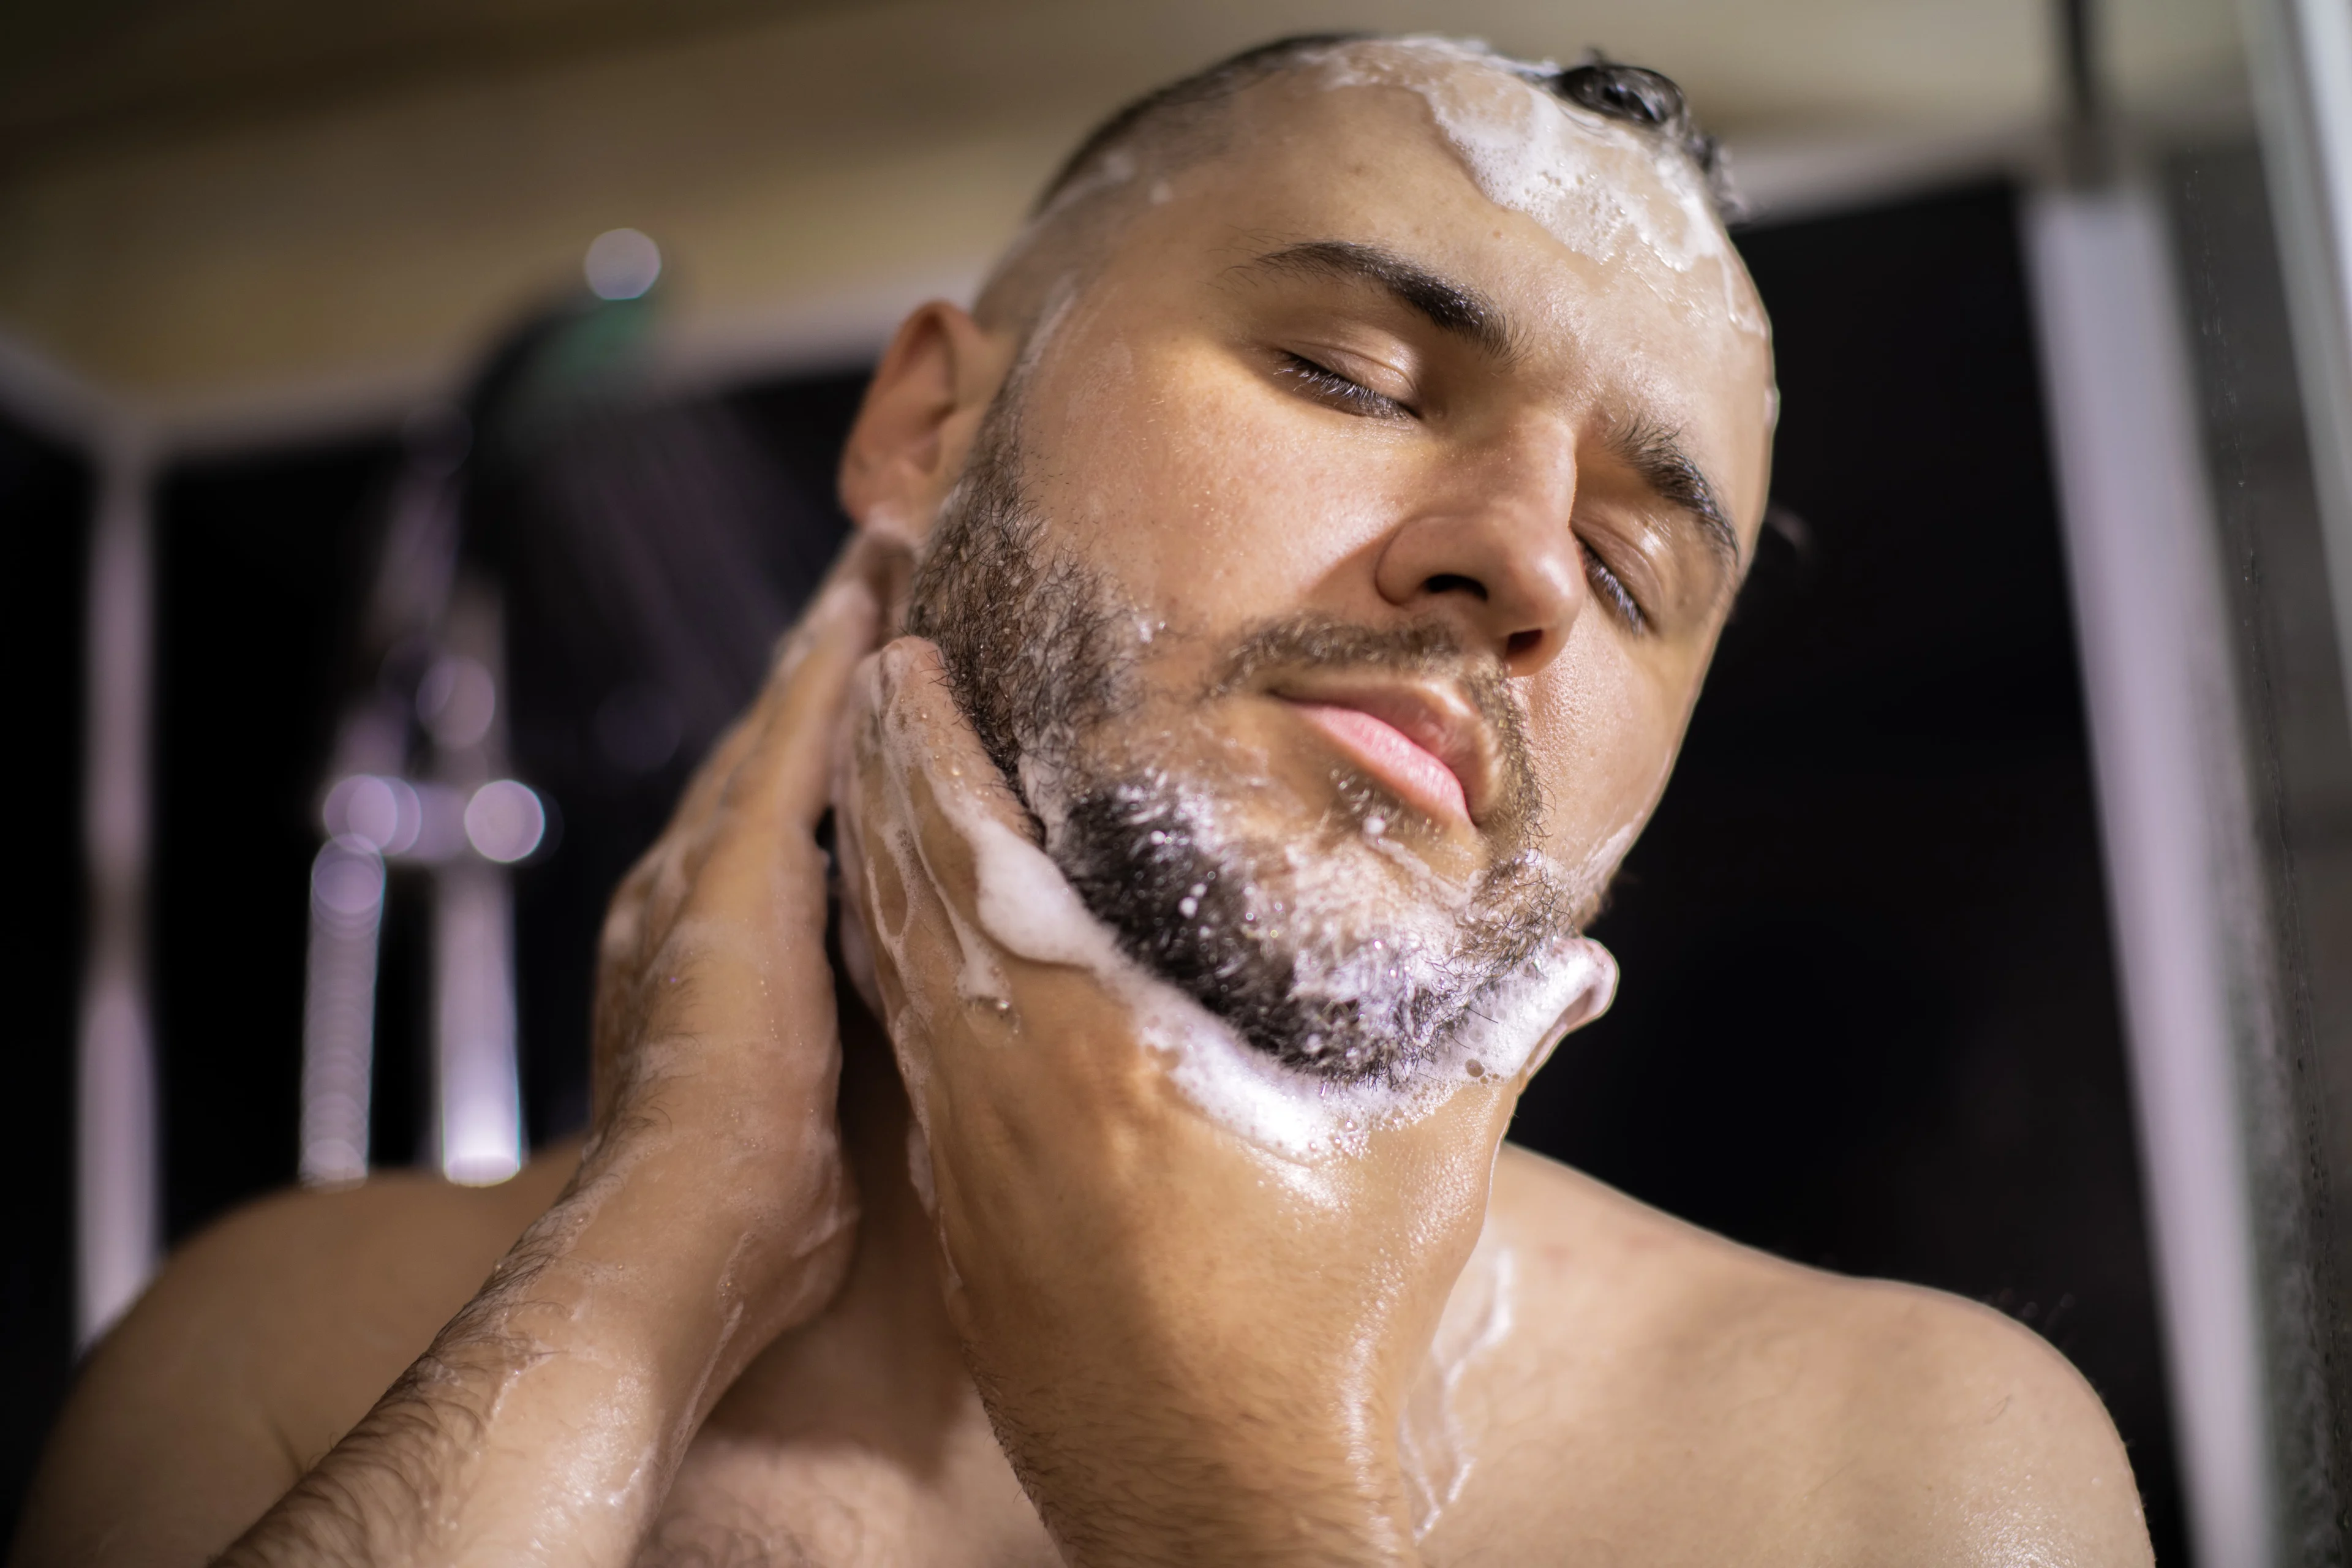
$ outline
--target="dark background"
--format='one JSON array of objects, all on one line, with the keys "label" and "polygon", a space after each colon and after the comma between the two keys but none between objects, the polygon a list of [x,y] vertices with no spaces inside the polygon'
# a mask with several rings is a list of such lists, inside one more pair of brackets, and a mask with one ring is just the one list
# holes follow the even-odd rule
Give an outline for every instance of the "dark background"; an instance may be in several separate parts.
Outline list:
[{"label": "dark background", "polygon": [[1522,1102],[1516,1138],[1692,1221],[1799,1261],[1934,1285],[2011,1311],[2065,1351],[2109,1403],[2141,1481],[2160,1563],[2185,1559],[2071,619],[2012,195],[1989,189],[1745,235],[1741,247],[1774,319],[1783,405],[1772,490],[1802,526],[1769,531],[1710,674],[1673,781],[1594,931],[1620,956],[1625,981],[1611,1016],[1566,1042]]},{"label": "dark background", "polygon": [[14,1016],[6,1050],[7,1132],[0,1138],[0,1205],[7,1221],[0,1249],[0,1529],[12,1529],[17,1498],[68,1375],[73,1321],[71,1142],[77,994],[84,908],[79,824],[81,820],[84,584],[94,489],[91,468],[66,449],[0,419],[0,670],[7,680],[5,770],[11,891],[5,994]]},{"label": "dark background", "polygon": [[[1933,1284],[2007,1310],[2053,1339],[2099,1388],[2130,1446],[2162,1563],[2185,1562],[2074,659],[2011,191],[1986,186],[1741,237],[1778,331],[1784,404],[1775,490],[1790,517],[1769,534],[1695,718],[1681,766],[1598,929],[1626,972],[1616,1011],[1565,1045],[1524,1102],[1514,1136],[1696,1222],[1800,1261]],[[347,632],[400,448],[389,440],[179,468],[162,490],[155,942],[169,1231],[176,1241],[231,1205],[292,1179],[306,892],[316,792],[336,701],[355,679]],[[24,720],[17,784],[39,951],[22,945],[18,1137],[6,1144],[17,1203],[0,1308],[11,1395],[0,1404],[0,1523],[5,1527],[68,1365],[71,1018],[79,919],[45,916],[78,908],[79,611],[88,476],[61,455],[0,430],[5,615]],[[527,601],[512,618],[517,773],[549,790],[564,819],[562,845],[518,882],[526,1085],[534,1139],[576,1125],[583,1100],[588,945],[611,881],[656,829],[691,756],[638,770],[599,764],[593,723],[603,697],[534,648],[562,605]],[[704,407],[698,450],[757,497],[789,548],[759,555],[786,599],[838,530],[828,471],[862,380],[852,374],[745,389]],[[388,1161],[416,1146],[422,972],[418,899],[395,889],[382,992],[376,1149]]]}]

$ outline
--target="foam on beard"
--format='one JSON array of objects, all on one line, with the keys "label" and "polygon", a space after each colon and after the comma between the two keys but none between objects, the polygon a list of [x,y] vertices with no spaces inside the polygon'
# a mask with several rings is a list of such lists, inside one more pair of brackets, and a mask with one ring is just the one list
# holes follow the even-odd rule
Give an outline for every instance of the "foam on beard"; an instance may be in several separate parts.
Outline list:
[{"label": "foam on beard", "polygon": [[[960,769],[942,773],[932,743],[893,707],[884,709],[875,742],[884,763],[893,817],[863,852],[888,854],[909,886],[929,879],[911,831],[912,779],[922,776],[950,825],[971,851],[978,889],[971,921],[950,911],[962,955],[956,988],[960,1005],[1013,1007],[1011,989],[993,952],[1000,948],[1029,961],[1082,968],[1128,1008],[1137,1042],[1162,1058],[1176,1087],[1203,1115],[1265,1152],[1302,1164],[1353,1151],[1375,1127],[1424,1116],[1457,1089],[1479,1079],[1513,1077],[1540,1061],[1569,1029],[1604,1011],[1614,992],[1615,966],[1604,949],[1580,935],[1564,935],[1487,994],[1442,1045],[1388,1076],[1346,1083],[1286,1066],[1253,1046],[1195,1001],[1129,956],[1045,851],[998,816]],[[904,968],[899,933],[877,927],[871,932]],[[871,966],[859,956],[851,966],[872,1000]],[[919,1072],[919,1063],[901,1041],[901,1068]],[[921,1016],[893,1020],[898,1027],[924,1026]],[[923,1101],[920,1082],[910,1083],[919,1110]]]},{"label": "foam on beard", "polygon": [[1262,1053],[1297,1071],[1342,1082],[1399,1078],[1445,1047],[1495,985],[1548,950],[1558,934],[1554,912],[1570,902],[1560,881],[1541,857],[1520,853],[1468,883],[1442,876],[1387,830],[1391,805],[1344,797],[1340,808],[1300,831],[1251,830],[1255,802],[1282,795],[1274,780],[1248,775],[1211,786],[1160,768],[1129,771],[1113,784],[1091,786],[1074,805],[1024,757],[1024,791],[1045,825],[1047,853],[1093,913],[1114,930],[1129,955],[1208,1008]]}]

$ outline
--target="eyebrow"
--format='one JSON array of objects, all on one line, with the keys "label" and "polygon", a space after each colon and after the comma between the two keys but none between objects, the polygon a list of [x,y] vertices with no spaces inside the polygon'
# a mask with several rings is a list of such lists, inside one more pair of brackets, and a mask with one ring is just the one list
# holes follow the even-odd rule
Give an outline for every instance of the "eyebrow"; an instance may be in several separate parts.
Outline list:
[{"label": "eyebrow", "polygon": [[[1506,313],[1489,298],[1474,288],[1443,277],[1382,247],[1340,240],[1318,240],[1286,246],[1244,264],[1246,268],[1333,279],[1372,285],[1443,331],[1465,342],[1496,360],[1518,357],[1520,335]],[[1680,441],[1679,433],[1644,417],[1618,425],[1610,440],[1611,450],[1636,472],[1657,498],[1690,516],[1729,585],[1738,584],[1744,571],[1740,542],[1714,486]]]},{"label": "eyebrow", "polygon": [[1472,288],[1444,278],[1383,247],[1349,241],[1319,240],[1287,246],[1245,263],[1248,268],[1307,275],[1371,285],[1444,333],[1458,338],[1496,360],[1517,357],[1518,336],[1507,316],[1488,297]]},{"label": "eyebrow", "polygon": [[1726,512],[1713,485],[1679,440],[1678,433],[1647,419],[1638,418],[1619,426],[1609,437],[1612,451],[1636,472],[1660,500],[1687,514],[1696,522],[1700,534],[1724,573],[1727,584],[1738,584],[1744,569],[1738,533]]}]

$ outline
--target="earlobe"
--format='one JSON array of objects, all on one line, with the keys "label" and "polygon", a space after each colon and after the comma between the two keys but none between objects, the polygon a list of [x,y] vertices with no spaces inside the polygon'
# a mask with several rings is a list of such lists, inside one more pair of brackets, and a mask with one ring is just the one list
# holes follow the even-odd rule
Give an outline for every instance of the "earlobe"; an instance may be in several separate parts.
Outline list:
[{"label": "earlobe", "polygon": [[985,411],[1012,359],[1011,346],[953,304],[935,300],[919,307],[901,324],[876,372],[845,449],[839,484],[843,507],[863,531],[910,547],[920,544],[941,500],[961,470]]}]

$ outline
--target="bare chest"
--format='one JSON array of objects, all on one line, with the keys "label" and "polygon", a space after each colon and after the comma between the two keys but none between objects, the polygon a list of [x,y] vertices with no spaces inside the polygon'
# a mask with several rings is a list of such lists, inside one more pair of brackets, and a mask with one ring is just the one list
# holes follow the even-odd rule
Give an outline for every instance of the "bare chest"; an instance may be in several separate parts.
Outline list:
[{"label": "bare chest", "polygon": [[[1428,1562],[1655,1563],[1719,1560],[1718,1549],[1744,1540],[1751,1562],[1776,1555],[1752,1550],[1789,1521],[1757,1517],[1750,1481],[1804,1458],[1771,1413],[1780,1384],[1803,1381],[1801,1367],[1725,1369],[1724,1384],[1748,1389],[1737,1420],[1709,1419],[1664,1393],[1670,1380],[1629,1366],[1647,1359],[1612,1351],[1611,1335],[1559,1332],[1570,1303],[1545,1290],[1520,1255],[1490,1236],[1465,1267],[1403,1413],[1399,1436],[1407,1500]],[[640,1560],[641,1568],[745,1568],[911,1564],[946,1568],[1058,1563],[1060,1560],[1003,1452],[953,1352],[918,1336],[877,1336],[870,1321],[855,1331],[814,1339],[753,1398],[731,1396],[695,1440]]]},{"label": "bare chest", "polygon": [[1060,1560],[996,1442],[976,1396],[965,1389],[954,1403],[887,1404],[877,1388],[875,1402],[845,1408],[838,1387],[810,1387],[806,1410],[775,1423],[714,1419],[693,1443],[639,1560],[639,1568],[875,1568],[899,1564],[964,1568],[1056,1564]]},{"label": "bare chest", "polygon": [[[639,1561],[640,1568],[765,1568],[771,1564],[831,1568],[905,1563],[934,1568],[1056,1564],[1061,1561],[1009,1464],[969,1383],[913,1343],[894,1348],[862,1334],[817,1341],[777,1368],[755,1395],[739,1388],[694,1441]],[[1509,1271],[1482,1256],[1465,1274],[1400,1431],[1407,1489],[1418,1526],[1468,1525],[1467,1539],[1492,1539],[1486,1521],[1500,1501],[1479,1462],[1494,1447],[1489,1384],[1521,1385],[1538,1369],[1516,1365]]]}]

